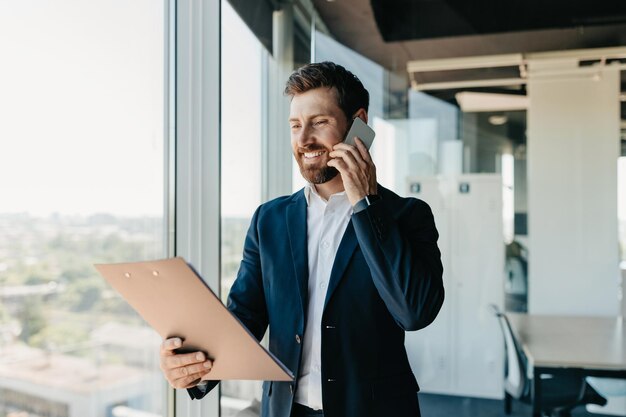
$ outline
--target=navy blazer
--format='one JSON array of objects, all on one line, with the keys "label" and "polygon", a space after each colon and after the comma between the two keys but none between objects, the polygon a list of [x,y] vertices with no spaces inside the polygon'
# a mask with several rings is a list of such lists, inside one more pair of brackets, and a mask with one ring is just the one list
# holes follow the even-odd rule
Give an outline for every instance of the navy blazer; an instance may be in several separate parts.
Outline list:
[{"label": "navy blazer", "polygon": [[[430,207],[420,199],[402,198],[379,185],[378,189],[382,199],[360,212],[353,214],[339,246],[332,269],[323,312],[321,334],[322,394],[325,417],[414,417],[420,415],[417,394],[419,388],[410,367],[404,345],[405,331],[422,329],[434,320],[444,301],[443,269],[437,244],[438,235]],[[297,376],[295,382],[265,382],[263,386],[262,417],[289,417],[300,372],[303,334],[305,328],[308,293],[307,206],[304,191],[300,190],[293,195],[277,198],[260,206],[253,216],[245,242],[242,263],[229,295],[227,306],[260,341],[269,325],[269,350]],[[193,398],[200,398],[215,385],[214,380],[205,391],[194,387],[188,391]]]}]

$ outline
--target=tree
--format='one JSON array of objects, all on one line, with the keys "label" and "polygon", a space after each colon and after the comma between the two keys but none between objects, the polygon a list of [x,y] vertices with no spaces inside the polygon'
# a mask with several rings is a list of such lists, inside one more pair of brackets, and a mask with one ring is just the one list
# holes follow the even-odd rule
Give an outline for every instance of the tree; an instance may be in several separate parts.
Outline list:
[{"label": "tree", "polygon": [[34,299],[27,299],[18,313],[17,317],[21,324],[21,328],[20,339],[23,341],[28,343],[29,339],[45,329],[47,323],[41,307],[41,303]]}]

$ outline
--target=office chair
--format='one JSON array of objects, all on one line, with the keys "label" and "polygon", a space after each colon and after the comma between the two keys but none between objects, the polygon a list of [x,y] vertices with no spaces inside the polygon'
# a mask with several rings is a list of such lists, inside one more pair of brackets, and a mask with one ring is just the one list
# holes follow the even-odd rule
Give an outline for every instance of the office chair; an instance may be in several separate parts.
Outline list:
[{"label": "office chair", "polygon": [[[542,397],[542,406],[541,413],[552,417],[570,417],[572,409],[581,405],[590,404],[605,405],[607,400],[591,387],[581,375],[544,375],[542,377],[541,391]],[[504,338],[506,355],[505,368],[505,399],[504,403],[506,415],[511,414],[512,406],[512,398],[528,404],[532,404],[530,380],[526,373],[528,361],[526,356],[513,333],[507,316],[499,310],[497,306],[491,305],[492,310],[498,319]]]}]

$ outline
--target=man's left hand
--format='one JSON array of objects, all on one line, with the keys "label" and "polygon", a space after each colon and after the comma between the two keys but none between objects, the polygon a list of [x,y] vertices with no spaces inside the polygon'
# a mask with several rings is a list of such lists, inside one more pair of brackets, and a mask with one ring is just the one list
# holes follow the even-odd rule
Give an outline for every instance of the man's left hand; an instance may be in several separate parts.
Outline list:
[{"label": "man's left hand", "polygon": [[333,151],[328,154],[332,159],[328,162],[328,166],[335,167],[341,175],[346,193],[350,202],[353,206],[367,195],[377,194],[376,169],[368,150],[360,139],[356,138],[355,142],[357,146],[353,146],[343,143],[343,142],[333,146]]}]

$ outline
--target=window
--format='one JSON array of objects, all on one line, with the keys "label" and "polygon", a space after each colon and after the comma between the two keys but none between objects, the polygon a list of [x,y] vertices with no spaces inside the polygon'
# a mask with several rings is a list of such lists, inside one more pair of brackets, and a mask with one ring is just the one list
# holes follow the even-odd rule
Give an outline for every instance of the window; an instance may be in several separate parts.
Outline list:
[{"label": "window", "polygon": [[[262,178],[261,172],[262,112],[262,72],[263,46],[236,13],[227,0],[222,0],[222,89],[221,104],[222,108],[221,139],[221,225],[222,229],[221,240],[221,293],[223,302],[226,303],[228,294],[238,272],[242,256],[244,241],[253,213],[261,202]],[[232,416],[246,408],[256,414],[260,413],[261,381],[221,381],[221,416],[226,417]]]},{"label": "window", "polygon": [[0,415],[17,415],[67,417],[88,416],[101,417],[137,415],[162,416],[165,412],[165,383],[158,366],[159,338],[97,274],[93,263],[133,261],[162,258],[167,255],[164,157],[165,141],[164,133],[164,29],[166,4],[155,0],[74,2],[65,0],[50,2],[37,0],[28,2],[0,2],[0,50],[4,59],[0,71],[0,112],[3,121],[0,142],[0,346]]}]

